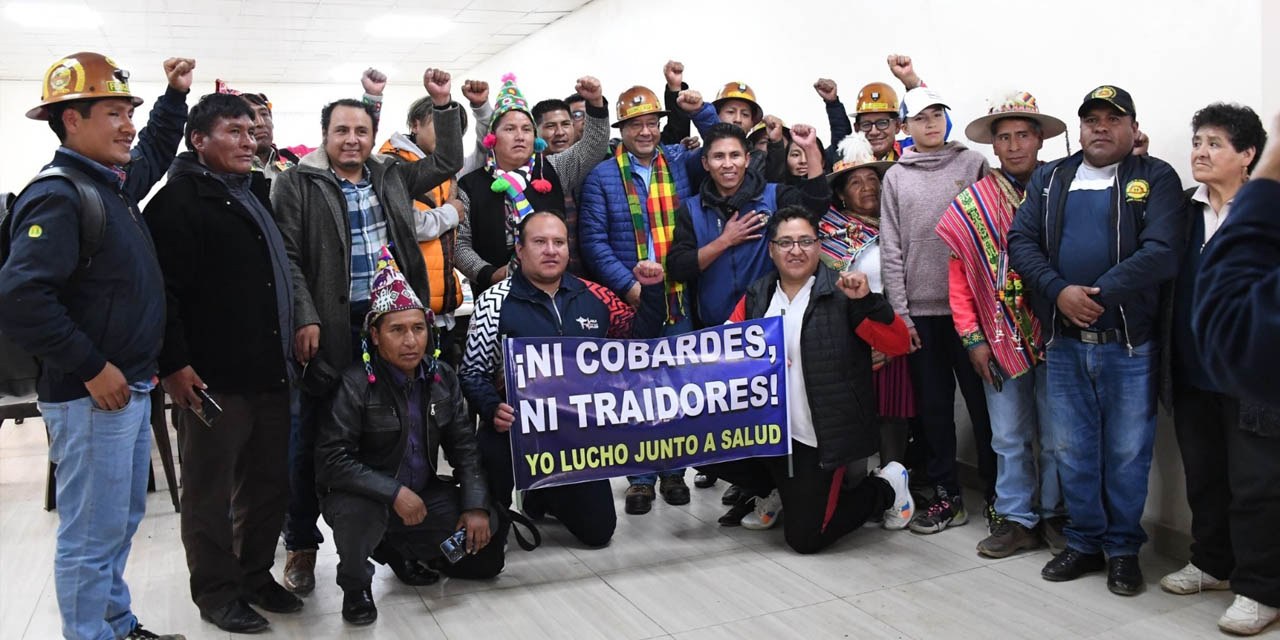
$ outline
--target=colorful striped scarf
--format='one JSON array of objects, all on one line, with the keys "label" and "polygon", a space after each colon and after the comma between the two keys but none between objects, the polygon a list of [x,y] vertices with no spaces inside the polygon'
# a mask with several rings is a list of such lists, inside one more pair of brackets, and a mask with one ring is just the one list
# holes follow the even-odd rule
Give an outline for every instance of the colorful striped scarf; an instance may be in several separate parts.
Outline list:
[{"label": "colorful striped scarf", "polygon": [[878,242],[879,232],[876,227],[853,216],[831,207],[819,222],[818,228],[820,244],[819,256],[824,264],[836,271],[844,271],[852,268],[861,253]]},{"label": "colorful striped scarf", "polygon": [[1020,277],[1008,267],[1007,238],[1014,215],[1025,193],[997,169],[960,193],[943,215],[937,227],[938,234],[963,264],[967,282],[973,294],[982,336],[975,336],[971,343],[984,336],[1002,369],[1011,378],[1021,375],[1042,360],[1040,325],[1023,297]]},{"label": "colorful striped scarf", "polygon": [[530,182],[530,178],[537,154],[532,155],[527,164],[513,171],[504,171],[497,166],[495,156],[491,151],[486,161],[486,167],[495,178],[490,187],[493,192],[505,194],[506,200],[506,214],[505,219],[508,244],[514,244],[518,222],[533,211],[533,208],[524,195],[524,191]]},{"label": "colorful striped scarf", "polygon": [[[619,145],[614,156],[619,167],[634,227],[638,261],[653,260],[666,268],[666,259],[673,241],[676,222],[676,214],[679,204],[674,182],[661,147],[656,149],[648,181],[648,196],[643,207],[632,174],[630,156],[623,145]],[[686,312],[683,306],[684,284],[671,280],[669,276],[666,281],[667,301],[667,323],[672,324],[683,319]],[[648,249],[651,232],[654,255],[650,257]]]}]

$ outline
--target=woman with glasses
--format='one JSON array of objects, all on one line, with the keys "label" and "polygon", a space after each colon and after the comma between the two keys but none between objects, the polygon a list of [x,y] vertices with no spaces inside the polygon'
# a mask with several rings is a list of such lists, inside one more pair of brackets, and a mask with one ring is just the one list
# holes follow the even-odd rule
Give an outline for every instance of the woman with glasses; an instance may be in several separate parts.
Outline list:
[{"label": "woman with glasses", "polygon": [[[872,146],[859,130],[841,142],[837,159],[827,177],[832,189],[832,206],[821,219],[818,226],[820,244],[818,256],[824,264],[838,272],[855,270],[866,274],[871,290],[881,294],[879,229],[880,223],[880,181],[892,162],[876,160]],[[872,362],[877,414],[880,418],[880,454],[882,463],[904,460],[907,438],[907,419],[915,417],[914,397],[907,358],[893,358],[873,349]]]}]

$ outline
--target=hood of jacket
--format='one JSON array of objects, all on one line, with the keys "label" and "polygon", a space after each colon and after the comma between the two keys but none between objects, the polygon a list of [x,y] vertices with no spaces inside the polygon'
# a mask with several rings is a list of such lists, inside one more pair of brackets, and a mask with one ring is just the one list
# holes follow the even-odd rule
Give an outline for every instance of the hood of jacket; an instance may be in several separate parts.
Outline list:
[{"label": "hood of jacket", "polygon": [[726,198],[720,194],[713,179],[709,175],[704,179],[700,189],[700,193],[704,206],[709,206],[720,210],[741,211],[752,200],[758,197],[764,190],[766,182],[759,172],[752,170],[749,165],[744,173],[742,183],[737,191],[733,195]]},{"label": "hood of jacket", "polygon": [[957,141],[948,141],[939,151],[929,152],[918,152],[915,147],[907,148],[897,162],[903,165],[907,165],[931,171],[944,169],[957,158],[967,149],[963,144]]},{"label": "hood of jacket", "polygon": [[404,134],[396,132],[379,148],[378,153],[395,155],[409,161],[415,161],[427,156],[413,140]]}]

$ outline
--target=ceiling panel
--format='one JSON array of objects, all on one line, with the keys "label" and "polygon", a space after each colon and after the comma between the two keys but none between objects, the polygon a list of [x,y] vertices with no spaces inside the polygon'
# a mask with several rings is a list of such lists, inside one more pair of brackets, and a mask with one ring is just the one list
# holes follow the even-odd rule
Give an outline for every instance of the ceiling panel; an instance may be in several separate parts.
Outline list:
[{"label": "ceiling panel", "polygon": [[[338,68],[364,68],[371,65],[394,66],[397,74],[390,82],[416,83],[422,69],[431,65],[470,67],[586,4],[589,0],[423,0],[125,0],[97,1],[75,0],[0,0],[0,79],[36,80],[59,56],[82,50],[100,51],[118,60],[139,80],[161,81],[160,60],[175,55],[196,57],[202,78],[221,77],[241,86],[255,82],[329,83],[337,80]],[[26,26],[11,18],[10,5],[28,4],[51,21]],[[85,30],[72,29],[88,11],[101,18],[98,26]],[[442,29],[440,20],[451,23]]]}]

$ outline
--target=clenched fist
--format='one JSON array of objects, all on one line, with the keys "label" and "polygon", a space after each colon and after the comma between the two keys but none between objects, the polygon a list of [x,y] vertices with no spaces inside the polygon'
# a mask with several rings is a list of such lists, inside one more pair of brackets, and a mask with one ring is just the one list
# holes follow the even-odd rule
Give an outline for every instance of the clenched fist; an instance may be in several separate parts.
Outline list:
[{"label": "clenched fist", "polygon": [[859,271],[854,270],[842,272],[838,281],[838,287],[849,299],[859,299],[864,297],[870,293],[867,277],[865,274]]},{"label": "clenched fist", "polygon": [[655,285],[663,282],[664,278],[664,269],[660,263],[650,260],[639,261],[633,269],[633,274],[637,281],[643,286]]},{"label": "clenched fist", "polygon": [[827,102],[831,102],[837,99],[837,85],[834,80],[826,78],[819,78],[813,85],[814,89],[823,100]]},{"label": "clenched fist", "polygon": [[584,98],[591,105],[597,107],[604,107],[602,87],[600,82],[597,78],[590,76],[585,76],[578,79],[575,88],[576,92]]},{"label": "clenched fist", "polygon": [[424,71],[423,82],[424,87],[428,92],[434,105],[442,107],[448,105],[451,101],[451,77],[449,73],[440,69],[429,68]]},{"label": "clenched fist", "polygon": [[663,71],[669,91],[677,92],[681,90],[683,85],[683,75],[684,67],[683,63],[673,60],[669,60],[664,66]]},{"label": "clenched fist", "polygon": [[174,57],[164,61],[163,67],[169,87],[177,91],[184,92],[189,90],[193,81],[192,72],[196,65],[195,59]]},{"label": "clenched fist", "polygon": [[473,108],[479,107],[488,101],[489,91],[489,86],[487,82],[479,80],[466,80],[462,88],[462,94],[469,102]]},{"label": "clenched fist", "polygon": [[694,90],[683,90],[678,94],[677,101],[677,105],[688,114],[692,115],[702,108],[703,104],[703,99],[700,93]]}]

